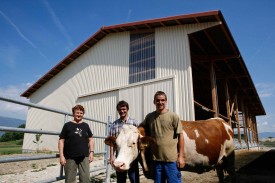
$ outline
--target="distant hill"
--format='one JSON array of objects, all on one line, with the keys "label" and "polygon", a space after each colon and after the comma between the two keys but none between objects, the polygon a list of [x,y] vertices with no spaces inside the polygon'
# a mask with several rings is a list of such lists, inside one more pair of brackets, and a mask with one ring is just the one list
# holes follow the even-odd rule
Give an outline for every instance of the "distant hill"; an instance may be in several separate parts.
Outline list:
[{"label": "distant hill", "polygon": [[259,139],[261,139],[271,137],[275,138],[275,132],[262,132],[260,133],[259,134]]},{"label": "distant hill", "polygon": [[[11,127],[17,127],[22,124],[25,124],[25,120],[18,119],[5,117],[0,116],[0,126]],[[0,132],[0,136],[1,136],[6,132],[1,131]]]}]

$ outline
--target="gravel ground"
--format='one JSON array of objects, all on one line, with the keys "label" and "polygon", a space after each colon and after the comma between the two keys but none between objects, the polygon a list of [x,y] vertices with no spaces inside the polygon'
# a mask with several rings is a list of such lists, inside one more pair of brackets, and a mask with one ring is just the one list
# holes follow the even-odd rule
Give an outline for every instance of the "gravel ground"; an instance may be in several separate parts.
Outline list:
[{"label": "gravel ground", "polygon": [[[0,163],[0,183],[25,183],[42,182],[40,181],[51,179],[59,176],[60,172],[59,158],[54,159],[38,160],[16,162],[10,163]],[[238,173],[238,170],[244,167],[252,162],[270,150],[268,149],[251,149],[249,150],[236,150],[236,156],[235,167],[238,175],[243,181],[248,182],[255,182],[255,180],[260,180],[246,173]],[[182,182],[195,183],[214,183],[219,182],[215,171],[211,169],[211,171],[201,174],[194,173],[182,171]],[[103,166],[104,162],[102,157],[95,157],[95,161],[91,163],[91,169],[94,169]],[[100,171],[90,174],[97,179],[105,179],[104,170]],[[153,183],[153,181],[146,179],[140,171],[141,177],[141,183]],[[275,182],[273,178],[269,178],[261,179],[261,182]],[[12,157],[4,155],[0,158],[8,157]],[[63,180],[56,182],[65,182]],[[115,182],[115,180],[111,180],[111,182]],[[20,156],[18,155],[12,155],[13,156]]]}]

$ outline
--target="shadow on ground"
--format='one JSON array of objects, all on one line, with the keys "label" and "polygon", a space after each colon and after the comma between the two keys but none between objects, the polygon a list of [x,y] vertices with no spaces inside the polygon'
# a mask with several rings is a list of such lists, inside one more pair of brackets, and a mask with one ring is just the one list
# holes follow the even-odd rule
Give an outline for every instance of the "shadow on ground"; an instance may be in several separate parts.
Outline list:
[{"label": "shadow on ground", "polygon": [[237,177],[237,182],[240,183],[244,182],[245,183],[274,183],[275,181],[275,149],[268,151],[251,162],[244,166],[240,168],[239,169],[236,173]]}]

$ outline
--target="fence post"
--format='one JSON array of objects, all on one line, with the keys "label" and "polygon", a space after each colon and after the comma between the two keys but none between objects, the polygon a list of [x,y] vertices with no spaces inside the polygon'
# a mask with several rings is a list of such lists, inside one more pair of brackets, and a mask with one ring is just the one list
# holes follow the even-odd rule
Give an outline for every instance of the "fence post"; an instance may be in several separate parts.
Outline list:
[{"label": "fence post", "polygon": [[[59,179],[60,181],[62,176],[63,178],[63,170],[64,166],[60,164],[60,170]],[[64,117],[64,125],[66,123],[68,118],[68,114],[65,114]],[[60,157],[60,154],[59,155]]]},{"label": "fence post", "polygon": [[[110,154],[110,150],[109,146],[105,145],[105,151],[106,151],[105,155],[105,159],[106,173],[106,179],[105,183],[110,183],[110,177],[111,169],[109,161]],[[108,122],[106,126],[106,134],[104,135],[108,136],[109,132],[109,125],[110,125],[112,121],[111,116],[108,116]]]},{"label": "fence post", "polygon": [[64,166],[60,164],[60,174],[59,179],[60,181],[63,176],[63,168]]}]

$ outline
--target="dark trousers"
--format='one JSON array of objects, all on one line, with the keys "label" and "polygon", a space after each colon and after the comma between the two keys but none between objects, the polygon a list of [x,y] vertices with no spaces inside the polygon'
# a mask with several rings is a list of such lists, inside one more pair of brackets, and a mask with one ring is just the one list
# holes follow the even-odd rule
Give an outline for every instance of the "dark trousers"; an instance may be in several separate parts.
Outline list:
[{"label": "dark trousers", "polygon": [[66,163],[64,167],[65,171],[65,183],[70,183],[75,182],[77,173],[77,168],[79,172],[79,182],[82,183],[89,183],[90,181],[89,163],[89,161],[88,157],[77,157],[79,158],[70,159],[66,159]]},{"label": "dark trousers", "polygon": [[120,172],[116,171],[117,179],[117,183],[126,183],[127,176],[127,172],[131,183],[139,183],[139,172],[138,161],[137,159],[131,163],[129,170],[124,172]]}]

